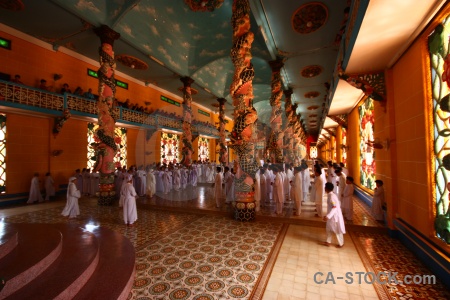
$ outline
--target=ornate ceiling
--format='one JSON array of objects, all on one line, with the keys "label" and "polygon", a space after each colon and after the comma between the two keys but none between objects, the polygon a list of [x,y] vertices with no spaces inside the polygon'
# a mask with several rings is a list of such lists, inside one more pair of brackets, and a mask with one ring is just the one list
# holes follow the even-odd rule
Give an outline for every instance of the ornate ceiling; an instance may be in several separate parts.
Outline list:
[{"label": "ornate ceiling", "polygon": [[[229,91],[234,69],[230,56],[232,34],[231,23],[232,0],[39,0],[0,0],[0,22],[8,26],[53,44],[54,48],[66,47],[97,61],[100,41],[93,31],[94,26],[107,25],[122,35],[113,45],[118,63],[118,70],[148,85],[154,85],[180,96],[181,77],[188,76],[195,80],[193,87],[199,92],[192,98],[196,102],[211,109],[218,97],[227,99],[226,112],[230,117],[232,108]],[[252,47],[252,63],[255,69],[254,88],[254,105],[258,112],[259,120],[268,124],[270,115],[271,75],[270,61],[282,58],[285,62],[281,72],[284,89],[293,88],[292,101],[296,106],[306,132],[315,136],[319,134],[330,108],[339,80],[339,70],[348,63],[359,30],[369,4],[369,0],[331,0],[311,1],[249,0],[252,12],[251,31],[256,35]]]}]

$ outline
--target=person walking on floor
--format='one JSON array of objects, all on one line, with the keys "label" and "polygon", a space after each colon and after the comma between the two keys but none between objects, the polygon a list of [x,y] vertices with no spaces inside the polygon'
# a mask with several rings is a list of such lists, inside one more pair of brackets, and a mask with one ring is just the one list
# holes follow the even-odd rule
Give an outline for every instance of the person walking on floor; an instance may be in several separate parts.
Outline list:
[{"label": "person walking on floor", "polygon": [[327,222],[326,225],[326,229],[327,237],[326,242],[323,242],[322,245],[327,246],[331,246],[332,237],[333,233],[336,237],[338,242],[337,248],[343,247],[344,243],[344,239],[343,234],[346,233],[344,221],[340,205],[340,202],[336,194],[333,192],[334,186],[332,183],[327,182],[325,185],[325,191],[327,194],[327,215],[323,217],[323,220]]},{"label": "person walking on floor", "polygon": [[136,200],[137,194],[134,187],[132,183],[133,179],[131,174],[127,174],[126,183],[121,192],[121,196],[123,197],[123,215],[124,223],[128,226],[133,226],[137,219],[137,213]]},{"label": "person walking on floor", "polygon": [[66,205],[61,214],[64,216],[71,218],[76,218],[80,213],[79,207],[78,200],[81,196],[81,192],[77,188],[76,184],[77,178],[75,177],[70,177],[67,192],[67,200]]},{"label": "person walking on floor", "polygon": [[38,202],[43,202],[44,200],[41,194],[39,180],[39,173],[36,172],[33,177],[31,181],[30,191],[29,196],[27,203],[28,204],[30,204]]}]

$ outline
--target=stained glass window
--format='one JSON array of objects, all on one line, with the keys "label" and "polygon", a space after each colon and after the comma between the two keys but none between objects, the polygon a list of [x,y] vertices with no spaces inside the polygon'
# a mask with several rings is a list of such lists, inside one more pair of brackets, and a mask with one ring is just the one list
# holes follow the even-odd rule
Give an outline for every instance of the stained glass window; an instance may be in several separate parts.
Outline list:
[{"label": "stained glass window", "polygon": [[207,161],[205,160],[209,159],[209,141],[208,139],[203,137],[199,137],[198,144],[198,159],[202,161]]},{"label": "stained glass window", "polygon": [[167,133],[163,132],[161,136],[161,160],[159,160],[163,163],[168,163],[172,162],[174,163],[179,162],[179,136],[175,134],[171,133]]},{"label": "stained glass window", "polygon": [[343,147],[342,148],[342,153],[341,151],[342,156],[341,163],[342,161],[345,165],[347,162],[347,130],[344,128],[342,128],[342,146],[345,146]]},{"label": "stained glass window", "polygon": [[6,191],[6,115],[2,114],[0,114],[0,193],[5,193]]},{"label": "stained glass window", "polygon": [[447,19],[435,29],[428,39],[430,54],[431,82],[432,88],[433,118],[434,160],[435,196],[436,201],[435,206],[436,215],[435,226],[437,237],[450,244],[450,215],[448,178],[450,169],[450,119],[449,99],[450,97],[450,64],[449,47],[450,25],[449,16]]},{"label": "stained glass window", "polygon": [[360,183],[364,186],[368,188],[373,190],[376,186],[375,181],[375,153],[373,147],[368,143],[374,141],[374,105],[373,101],[369,96],[363,104],[359,106],[359,114],[360,148]]},{"label": "stained glass window", "polygon": [[[115,130],[115,141],[119,146],[119,150],[115,156],[114,161],[116,165],[127,166],[127,137],[126,132],[127,132],[126,128],[121,128],[117,127]],[[100,142],[99,138],[95,134],[95,133],[99,126],[98,124],[88,123],[88,127],[87,138],[88,142],[87,157],[87,168],[92,169],[95,164],[95,151],[90,144]]]}]

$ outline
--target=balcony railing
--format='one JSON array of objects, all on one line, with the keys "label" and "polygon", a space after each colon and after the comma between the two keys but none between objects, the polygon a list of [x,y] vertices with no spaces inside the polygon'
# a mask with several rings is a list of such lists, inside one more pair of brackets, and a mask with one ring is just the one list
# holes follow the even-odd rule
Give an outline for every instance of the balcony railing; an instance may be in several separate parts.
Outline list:
[{"label": "balcony railing", "polygon": [[[0,106],[4,106],[45,113],[50,115],[61,116],[64,109],[69,109],[71,114],[74,115],[97,118],[97,101],[81,97],[71,94],[58,94],[10,82],[0,80]],[[115,107],[113,112],[116,118],[116,122],[118,122],[150,129],[166,129],[178,131],[182,131],[182,119],[154,114],[148,114],[120,107]],[[191,126],[193,133],[210,136],[214,138],[219,138],[219,132],[215,127],[197,124]]]}]

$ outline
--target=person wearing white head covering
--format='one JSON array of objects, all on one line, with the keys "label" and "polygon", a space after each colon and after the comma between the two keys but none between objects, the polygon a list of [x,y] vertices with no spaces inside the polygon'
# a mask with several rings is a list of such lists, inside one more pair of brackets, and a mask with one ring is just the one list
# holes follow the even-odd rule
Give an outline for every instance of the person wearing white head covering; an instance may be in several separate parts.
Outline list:
[{"label": "person wearing white head covering", "polygon": [[170,191],[170,183],[171,177],[169,173],[169,169],[167,168],[166,168],[162,175],[162,179],[164,191],[164,194],[168,194]]},{"label": "person wearing white head covering", "polygon": [[181,174],[180,170],[176,167],[174,168],[173,177],[173,186],[174,190],[179,191],[181,187]]},{"label": "person wearing white head covering", "polygon": [[137,194],[134,187],[132,183],[132,175],[128,174],[126,178],[126,182],[127,182],[124,186],[121,192],[121,196],[123,197],[123,215],[124,223],[129,226],[133,226],[134,223],[137,219],[137,215],[136,200]]},{"label": "person wearing white head covering", "polygon": [[66,205],[61,214],[64,216],[68,216],[70,218],[76,218],[80,213],[79,209],[78,200],[81,196],[81,192],[77,189],[76,183],[77,179],[76,177],[70,177],[67,192],[67,200]]},{"label": "person wearing white head covering", "polygon": [[195,186],[196,188],[198,179],[197,172],[199,169],[195,167],[191,167],[191,171],[190,172],[188,181],[194,188]]},{"label": "person wearing white head covering", "polygon": [[184,189],[186,188],[188,175],[188,169],[187,171],[186,167],[184,167],[180,170],[181,180],[181,188]]},{"label": "person wearing white head covering", "polygon": [[37,202],[43,202],[44,200],[41,194],[40,190],[39,177],[39,173],[35,173],[33,178],[32,179],[30,189],[29,197],[27,203],[30,204]]},{"label": "person wearing white head covering", "polygon": [[146,178],[146,193],[148,197],[152,198],[153,196],[156,192],[156,179],[152,169],[148,169],[147,175]]}]

